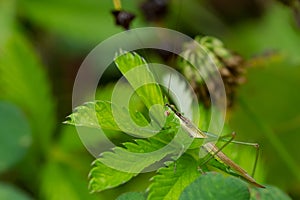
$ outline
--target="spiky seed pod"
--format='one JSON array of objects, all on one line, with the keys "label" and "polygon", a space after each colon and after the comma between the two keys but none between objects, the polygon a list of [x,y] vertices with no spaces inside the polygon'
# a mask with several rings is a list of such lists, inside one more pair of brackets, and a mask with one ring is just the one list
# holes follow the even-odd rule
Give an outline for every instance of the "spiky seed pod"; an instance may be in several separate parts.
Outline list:
[{"label": "spiky seed pod", "polygon": [[[224,47],[224,44],[219,40],[217,38],[205,36],[206,37],[196,37],[195,40],[200,44],[201,48],[193,43],[188,43],[184,45],[182,55],[190,61],[197,66],[192,66],[192,64],[185,59],[179,58],[179,65],[180,69],[190,82],[199,99],[203,102],[205,106],[209,107],[211,103],[210,100],[210,96],[209,92],[207,88],[209,87],[214,93],[217,97],[221,95],[219,89],[220,88],[213,80],[204,82],[201,76],[205,76],[205,80],[209,80],[215,75],[212,73],[216,73],[212,70],[213,64],[217,66],[218,71],[222,77],[226,92],[227,102],[227,106],[229,107],[233,105],[234,98],[237,86],[245,82],[245,68],[243,64],[243,60],[241,56],[233,53]],[[198,72],[199,69],[200,75]]]}]

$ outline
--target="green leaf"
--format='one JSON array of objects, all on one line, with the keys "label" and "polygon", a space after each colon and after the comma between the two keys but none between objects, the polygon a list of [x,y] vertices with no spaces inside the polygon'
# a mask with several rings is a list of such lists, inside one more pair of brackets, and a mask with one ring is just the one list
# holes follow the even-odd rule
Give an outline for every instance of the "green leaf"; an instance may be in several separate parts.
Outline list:
[{"label": "green leaf", "polygon": [[223,175],[216,173],[211,173],[211,172],[201,176],[186,188],[185,189],[180,197],[180,200],[188,200],[193,199],[202,200],[210,200],[208,199],[217,200],[231,199],[238,200],[245,200],[250,198],[250,194],[246,183],[236,178],[232,177],[224,177]]},{"label": "green leaf", "polygon": [[28,200],[33,199],[29,197],[29,196],[19,189],[14,187],[0,182],[0,199],[6,200],[10,199],[17,200]]},{"label": "green leaf", "polygon": [[190,156],[185,154],[176,161],[164,168],[159,169],[158,173],[159,174],[153,177],[152,182],[153,182],[149,188],[149,192],[148,199],[150,200],[173,199],[178,199],[180,195],[184,188],[194,181],[200,174],[197,168],[197,162]]},{"label": "green leaf", "polygon": [[138,192],[129,192],[124,194],[123,194],[116,199],[117,200],[146,200],[146,199],[144,195],[144,193]]},{"label": "green leaf", "polygon": [[[136,146],[140,148],[134,149],[134,152],[127,151],[127,150],[123,148],[117,147],[113,149],[113,152],[105,152],[103,153],[101,158],[97,159],[107,165],[123,171],[137,173],[141,172],[143,169],[158,161],[162,159],[172,151],[170,150],[166,150],[161,153],[155,152],[154,151],[157,150],[156,145],[154,145],[144,140],[137,140],[138,145],[135,145],[132,143],[126,143],[126,147],[132,146]],[[149,149],[153,150],[153,153],[148,155],[145,155],[145,153],[150,153],[146,150],[150,150]],[[141,152],[135,152],[139,149],[140,149]]]},{"label": "green leaf", "polygon": [[33,49],[25,38],[17,34],[13,34],[6,44],[5,49],[0,56],[0,99],[11,101],[20,107],[27,115],[31,125],[34,138],[34,145],[44,150],[50,146],[51,139],[50,138],[54,130],[55,118],[53,101],[48,80],[46,77],[44,66],[40,62],[36,54]]},{"label": "green leaf", "polygon": [[276,187],[272,186],[266,186],[266,188],[265,189],[261,188],[257,188],[255,187],[251,188],[250,193],[251,191],[251,196],[250,200],[291,200],[291,198]]},{"label": "green leaf", "polygon": [[31,143],[31,131],[27,119],[19,108],[10,103],[0,101],[0,125],[1,129],[0,138],[0,173],[4,171],[21,159],[25,154],[27,150]]},{"label": "green leaf", "polygon": [[137,175],[138,174],[129,173],[120,171],[109,167],[105,165],[98,160],[96,160],[93,164],[93,168],[91,169],[89,177],[90,177],[90,181],[89,186],[91,192],[99,192],[108,189],[113,188],[125,183],[131,179],[133,177]]},{"label": "green leaf", "polygon": [[[175,152],[176,148],[168,148],[161,151],[157,151],[165,146],[171,138],[167,131],[163,131],[158,134],[165,138],[161,138],[158,136],[156,136],[151,139],[145,140],[141,139],[135,140],[135,143],[129,142],[123,144],[126,148],[117,147],[113,149],[113,152],[105,152],[94,162],[93,167],[90,173],[90,189],[92,192],[105,190],[111,188],[118,186],[128,181],[135,176],[144,169],[149,166],[158,161],[159,161],[167,155]],[[147,155],[145,153],[153,153]]]},{"label": "green leaf", "polygon": [[0,52],[11,34],[13,28],[15,13],[15,1],[13,0],[2,0],[0,3],[0,27],[1,31],[0,40]]},{"label": "green leaf", "polygon": [[[127,109],[119,107],[119,106],[107,101],[97,101],[95,102],[88,102],[83,105],[76,108],[74,112],[70,115],[68,120],[65,123],[77,126],[81,126],[95,128],[99,128],[108,130],[121,131],[134,135],[139,136],[148,137],[153,135],[153,131],[145,129],[141,130],[141,126],[148,124],[148,122],[141,113],[137,112],[129,116],[129,112]],[[138,124],[139,126],[134,125],[130,120],[127,119],[131,117],[134,123]],[[116,122],[116,118],[119,120]]]},{"label": "green leaf", "polygon": [[89,199],[93,200],[98,198],[88,193],[87,187],[86,178],[81,176],[78,172],[68,166],[65,166],[62,164],[54,162],[48,162],[44,167],[41,174],[40,197],[39,199],[52,200],[57,200],[70,199],[74,200]]},{"label": "green leaf", "polygon": [[68,118],[69,118],[65,123],[77,126],[82,126],[94,128],[99,128],[113,130],[121,131],[121,130],[116,123],[112,114],[112,112],[111,108],[112,104],[110,102],[106,101],[98,101],[94,102],[88,102],[83,105],[76,108],[73,112]]},{"label": "green leaf", "polygon": [[164,105],[164,102],[161,90],[148,66],[146,61],[140,56],[136,53],[132,53],[128,52],[123,54],[124,55],[119,56],[114,60],[118,68],[126,78],[136,92],[145,104],[148,109],[155,104]]},{"label": "green leaf", "polygon": [[152,120],[151,126],[157,129],[163,127],[165,118],[163,114],[164,112],[164,101],[162,93],[160,87],[156,81],[152,72],[151,72],[147,63],[142,57],[135,53],[127,52],[122,52],[121,50],[122,55],[118,56],[115,60],[115,62],[118,68],[126,78],[134,90],[135,92],[146,106],[150,112],[150,116]]},{"label": "green leaf", "polygon": [[[117,58],[115,61],[118,67],[130,83],[136,93],[150,111],[150,115],[156,119],[151,121],[149,126],[147,127],[148,122],[142,114],[138,112],[133,112],[132,110],[138,110],[132,106],[130,106],[130,110],[124,108],[127,106],[123,99],[123,94],[124,84],[119,86],[118,97],[118,103],[114,101],[112,103],[100,101],[93,103],[88,103],[82,106],[78,107],[70,117],[67,123],[78,126],[86,126],[99,128],[98,121],[102,129],[106,129],[120,131],[146,137],[152,136],[154,134],[162,127],[165,121],[163,105],[164,103],[161,90],[159,86],[156,82],[152,73],[149,69],[145,60],[135,53],[125,53]],[[97,114],[98,123],[95,117]],[[129,89],[125,87],[126,92]],[[134,124],[140,125],[138,127]],[[131,117],[134,123],[130,119]]]}]

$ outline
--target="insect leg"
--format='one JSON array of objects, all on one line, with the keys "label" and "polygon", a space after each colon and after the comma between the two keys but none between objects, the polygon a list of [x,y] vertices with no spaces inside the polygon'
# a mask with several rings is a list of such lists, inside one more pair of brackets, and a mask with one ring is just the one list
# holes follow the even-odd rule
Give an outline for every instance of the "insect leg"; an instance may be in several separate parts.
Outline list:
[{"label": "insect leg", "polygon": [[[200,166],[201,166],[207,163],[208,162],[221,151],[230,143],[232,142],[236,135],[235,132],[232,132],[231,134],[231,138],[227,141],[226,142],[223,146],[218,149],[216,150],[218,151],[214,151],[211,149],[209,153],[210,153],[209,157],[200,164]],[[227,136],[222,136],[225,137]]]}]

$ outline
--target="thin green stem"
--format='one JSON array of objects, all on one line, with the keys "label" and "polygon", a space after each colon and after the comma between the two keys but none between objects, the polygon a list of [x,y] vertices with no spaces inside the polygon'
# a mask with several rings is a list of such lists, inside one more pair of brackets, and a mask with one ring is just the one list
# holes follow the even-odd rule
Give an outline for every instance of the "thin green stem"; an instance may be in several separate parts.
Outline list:
[{"label": "thin green stem", "polygon": [[121,4],[120,0],[113,0],[115,10],[121,10],[122,7]]},{"label": "thin green stem", "polygon": [[242,98],[239,98],[239,100],[240,104],[245,112],[250,116],[254,123],[256,123],[259,128],[261,129],[262,133],[266,136],[268,140],[275,150],[275,151],[286,165],[289,170],[293,173],[296,178],[297,176],[298,181],[300,181],[300,178],[299,167],[296,163],[293,158],[288,152],[282,143],[279,138],[269,126],[265,123],[256,115]]}]

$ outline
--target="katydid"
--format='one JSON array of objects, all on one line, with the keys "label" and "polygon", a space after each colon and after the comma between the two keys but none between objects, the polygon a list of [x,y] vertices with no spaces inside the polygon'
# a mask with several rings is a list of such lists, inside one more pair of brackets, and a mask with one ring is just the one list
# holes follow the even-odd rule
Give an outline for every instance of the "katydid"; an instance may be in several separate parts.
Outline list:
[{"label": "katydid", "polygon": [[[258,147],[258,145],[256,144],[249,143],[245,143],[233,141],[234,137],[235,137],[235,133],[233,131],[231,138],[231,139],[227,140],[225,144],[220,148],[219,149],[216,145],[211,142],[206,142],[208,143],[203,144],[203,148],[209,153],[211,154],[211,156],[222,162],[231,168],[247,181],[257,187],[264,188],[266,187],[256,182],[254,178],[251,176],[243,169],[223,153],[222,150],[225,146],[231,142],[234,142],[240,144],[245,144],[252,145]],[[207,138],[212,137],[213,134],[202,131],[194,124],[187,118],[185,117],[172,106],[169,104],[165,104],[177,117],[180,121],[180,123],[183,129],[193,138],[201,138],[203,139]],[[256,165],[258,154],[257,154],[255,162],[255,166]],[[209,160],[205,160],[203,164],[207,162]]]}]

